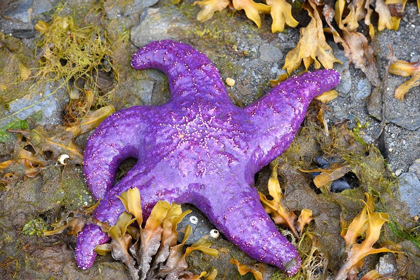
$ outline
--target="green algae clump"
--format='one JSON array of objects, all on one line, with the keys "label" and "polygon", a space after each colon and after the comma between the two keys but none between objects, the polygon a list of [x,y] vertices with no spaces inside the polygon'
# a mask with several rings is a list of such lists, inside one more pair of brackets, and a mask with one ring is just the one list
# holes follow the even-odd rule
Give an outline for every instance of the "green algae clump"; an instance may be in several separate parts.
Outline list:
[{"label": "green algae clump", "polygon": [[36,24],[35,29],[41,34],[36,46],[40,48],[40,66],[38,75],[49,79],[58,80],[64,78],[67,83],[72,77],[75,81],[79,78],[87,79],[92,78],[93,72],[101,69],[112,70],[111,55],[112,55],[111,44],[109,43],[105,33],[101,32],[97,26],[91,25],[87,25],[83,27],[79,27],[70,16],[66,17],[55,16],[51,23],[40,21]]}]

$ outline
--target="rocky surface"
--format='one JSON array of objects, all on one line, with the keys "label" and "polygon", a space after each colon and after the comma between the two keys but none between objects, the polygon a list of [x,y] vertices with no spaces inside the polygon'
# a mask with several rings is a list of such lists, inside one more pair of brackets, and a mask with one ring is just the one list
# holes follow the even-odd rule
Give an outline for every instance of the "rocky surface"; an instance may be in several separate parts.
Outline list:
[{"label": "rocky surface", "polygon": [[[269,81],[286,72],[282,68],[286,54],[295,47],[299,39],[299,29],[288,27],[284,33],[274,34],[270,33],[270,19],[266,17],[260,30],[240,12],[233,13],[227,10],[215,14],[212,19],[202,24],[194,18],[200,9],[191,5],[193,1],[188,0],[179,5],[172,5],[169,0],[127,1],[106,1],[103,7],[97,10],[85,8],[96,1],[76,0],[62,8],[70,14],[100,15],[109,34],[122,33],[129,38],[130,46],[122,50],[118,50],[121,56],[114,58],[121,71],[121,82],[112,99],[112,103],[117,110],[134,105],[161,104],[170,99],[165,76],[157,70],[131,71],[129,64],[132,54],[141,46],[154,40],[173,39],[188,43],[207,55],[218,68],[223,80],[229,77],[235,80],[235,85],[228,88],[231,99],[238,106],[247,105],[261,97],[270,88]],[[359,135],[368,144],[374,144],[385,158],[394,174],[400,177],[400,195],[411,216],[419,215],[420,144],[420,87],[412,88],[402,101],[393,98],[395,89],[408,78],[386,74],[387,57],[390,45],[398,59],[414,62],[420,60],[420,48],[418,42],[420,35],[420,16],[414,2],[408,2],[398,31],[382,30],[372,44],[381,78],[386,81],[383,92],[385,104],[381,103],[382,93],[369,83],[364,73],[349,64],[343,50],[327,37],[336,57],[344,63],[333,65],[342,75],[341,84],[337,87],[338,97],[329,103],[325,116],[330,126],[347,120],[350,129],[362,125]],[[21,230],[27,222],[42,215],[47,223],[51,223],[63,209],[77,209],[93,200],[87,193],[79,166],[73,167],[70,176],[66,167],[52,164],[36,177],[18,181],[13,189],[0,186],[0,242],[1,260],[0,278],[6,279],[16,271],[21,279],[46,279],[53,277],[60,279],[96,279],[100,277],[112,279],[128,279],[123,264],[112,261],[110,257],[101,257],[90,271],[81,271],[75,266],[73,250],[74,238],[59,235],[52,238],[30,237],[22,235]],[[5,35],[11,34],[18,43],[6,45],[10,49],[19,49],[27,54],[25,58],[20,58],[12,52],[5,51],[4,45],[0,42],[0,50],[9,54],[0,60],[12,69],[16,69],[18,58],[28,65],[36,59],[30,50],[38,33],[35,29],[36,22],[40,19],[48,21],[51,17],[51,11],[61,1],[51,0],[5,0],[0,6],[0,31]],[[60,125],[63,107],[68,101],[67,93],[62,91],[48,96],[50,83],[45,85],[37,94],[29,95],[23,90],[13,94],[0,88],[0,128],[7,127],[19,119],[29,119],[40,125]],[[240,278],[234,266],[227,264],[230,254],[242,258],[240,254],[223,241],[217,244],[223,253],[221,270],[232,270],[224,275]],[[9,135],[6,142],[0,143],[0,159],[5,162],[12,156],[17,139],[16,135]],[[197,215],[199,222],[193,234],[195,238],[208,234],[212,228]],[[290,201],[288,206],[294,209],[308,200]],[[382,108],[385,108],[385,126],[381,136]],[[292,193],[297,197],[304,197],[305,193],[297,188]],[[87,136],[78,138],[77,143],[83,147]],[[12,171],[16,173],[24,174],[23,166]],[[326,216],[325,212],[319,211],[320,218]],[[213,266],[217,266],[216,261],[211,261]],[[331,207],[335,212],[338,207]],[[191,221],[188,215],[186,222]]]}]

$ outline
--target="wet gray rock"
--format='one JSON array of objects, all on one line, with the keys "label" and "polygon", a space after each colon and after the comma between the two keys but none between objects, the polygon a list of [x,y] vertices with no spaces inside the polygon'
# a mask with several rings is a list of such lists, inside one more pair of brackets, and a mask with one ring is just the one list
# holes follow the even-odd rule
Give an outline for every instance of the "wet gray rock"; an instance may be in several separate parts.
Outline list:
[{"label": "wet gray rock", "polygon": [[186,23],[184,17],[178,10],[172,10],[169,17],[168,15],[169,11],[162,8],[147,8],[140,17],[140,23],[136,26],[132,28],[131,35],[131,41],[135,46],[139,47],[156,40],[168,39],[179,40],[183,37],[184,33],[183,31],[187,30],[189,26],[187,22]]},{"label": "wet gray rock", "polygon": [[50,10],[55,6],[56,6],[59,1],[60,0],[33,0],[33,6],[32,4],[33,11],[33,15],[36,16],[40,15]]},{"label": "wet gray rock", "polygon": [[344,97],[347,96],[350,91],[352,87],[352,80],[351,73],[348,67],[349,63],[349,59],[344,55],[344,51],[339,48],[336,44],[331,44],[331,46],[334,52],[335,57],[342,62],[342,64],[336,63],[334,65],[334,69],[335,69],[340,72],[341,76],[341,81],[339,85],[338,85],[336,89],[340,96]]},{"label": "wet gray rock", "polygon": [[[395,89],[409,78],[393,75],[385,72],[384,68],[388,62],[386,57],[390,51],[389,46],[391,46],[397,59],[407,61],[412,61],[417,59],[420,50],[417,42],[420,35],[420,17],[416,5],[408,4],[404,12],[404,19],[400,21],[400,26],[398,31],[385,30],[378,33],[378,43],[375,48],[379,55],[378,60],[382,63],[381,77],[388,75],[387,82],[383,89],[385,105],[385,120],[387,123],[387,127],[398,127],[398,133],[386,133],[384,139],[389,157],[387,160],[394,171],[399,170],[407,171],[411,163],[416,159],[420,157],[420,147],[416,144],[420,142],[420,115],[418,110],[420,102],[420,86],[412,88],[406,95],[402,101],[394,98]],[[383,104],[380,90],[373,89],[366,106],[370,115],[379,120],[381,119],[381,111]],[[393,134],[397,136],[392,138]]]},{"label": "wet gray rock", "polygon": [[204,237],[209,237],[207,238],[212,239],[211,235],[211,231],[216,229],[209,221],[206,216],[201,213],[198,209],[191,205],[182,205],[182,211],[190,210],[193,211],[189,214],[178,224],[177,229],[179,233],[178,238],[178,242],[182,242],[184,236],[183,231],[188,224],[192,227],[192,232],[186,242],[187,245],[191,245],[199,240]]},{"label": "wet gray rock", "polygon": [[12,3],[7,7],[3,15],[9,19],[19,21],[23,23],[29,23],[30,21],[33,10],[31,9],[33,0],[20,0]]},{"label": "wet gray rock", "polygon": [[416,159],[413,163],[409,168],[409,172],[412,173],[416,174],[416,175],[420,180],[420,159]]},{"label": "wet gray rock", "polygon": [[420,182],[415,173],[404,173],[399,177],[400,185],[400,192],[401,200],[409,207],[410,211],[410,215],[413,216],[420,215]]},{"label": "wet gray rock", "polygon": [[139,83],[138,88],[140,88],[140,90],[135,92],[135,94],[139,97],[142,104],[145,105],[150,105],[152,102],[153,88],[155,83],[153,81],[147,80],[140,80]]},{"label": "wet gray rock", "polygon": [[0,30],[7,34],[11,34],[16,37],[26,39],[35,37],[37,33],[34,27],[40,16],[41,15],[55,7],[60,0],[19,0],[15,1],[7,0],[2,0],[0,6],[0,15],[2,15],[5,20],[0,21]]},{"label": "wet gray rock", "polygon": [[336,70],[340,71],[341,75],[341,81],[339,85],[338,85],[336,89],[340,96],[345,97],[350,92],[352,85],[352,81],[350,71],[346,70],[342,68],[342,72],[338,69]]},{"label": "wet gray rock", "polygon": [[391,122],[408,130],[418,130],[416,129],[420,128],[420,114],[412,114],[414,115],[406,116],[402,115],[402,116],[395,117],[389,120]]},{"label": "wet gray rock", "polygon": [[40,89],[42,93],[35,95],[27,95],[22,98],[13,101],[9,103],[8,113],[10,117],[5,119],[0,125],[3,126],[12,121],[17,119],[24,120],[30,117],[39,118],[38,123],[43,125],[48,124],[60,124],[61,118],[62,106],[68,99],[68,98],[63,88],[54,93],[50,90],[54,88],[50,83],[46,83],[43,88],[41,87]]},{"label": "wet gray rock", "polygon": [[396,270],[397,265],[394,254],[392,254],[388,253],[381,257],[380,256],[379,262],[376,266],[375,268],[378,272],[379,274],[384,275],[392,275],[397,272],[397,268]]},{"label": "wet gray rock", "polygon": [[369,96],[371,92],[371,85],[368,79],[362,79],[358,81],[357,86],[357,90],[354,95],[354,99],[356,100],[360,100],[365,98]]},{"label": "wet gray rock", "polygon": [[109,3],[110,7],[106,10],[106,15],[111,19],[116,19],[122,17],[129,17],[135,19],[132,17],[138,17],[141,12],[146,8],[150,7],[156,4],[159,0],[133,0],[135,1],[130,1],[124,5],[120,4],[119,5],[112,1]]},{"label": "wet gray rock", "polygon": [[259,49],[260,53],[260,58],[262,61],[269,62],[276,62],[282,59],[283,57],[283,55],[281,51],[278,46],[277,46],[273,44],[265,43],[261,45]]}]

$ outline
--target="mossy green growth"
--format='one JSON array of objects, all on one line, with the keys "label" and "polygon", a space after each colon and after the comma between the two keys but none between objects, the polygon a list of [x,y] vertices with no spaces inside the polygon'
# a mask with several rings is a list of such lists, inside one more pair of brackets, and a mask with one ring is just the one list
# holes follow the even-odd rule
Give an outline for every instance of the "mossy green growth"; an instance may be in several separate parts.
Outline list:
[{"label": "mossy green growth", "polygon": [[25,130],[29,128],[28,123],[24,120],[17,120],[10,123],[5,126],[0,128],[0,142],[3,143],[8,141],[12,137],[13,137],[12,133],[7,132],[7,129],[20,129]]},{"label": "mossy green growth", "polygon": [[30,236],[35,235],[39,236],[43,236],[43,232],[48,229],[48,224],[41,218],[37,218],[35,219],[34,219],[25,224],[22,230],[22,233]]},{"label": "mossy green growth", "polygon": [[68,210],[77,210],[92,204],[95,203],[92,196],[82,181],[83,179],[82,172],[80,168],[75,168],[72,170],[65,170],[62,174],[60,181],[60,188],[62,193],[60,201],[60,205],[65,207]]},{"label": "mossy green growth", "polygon": [[401,226],[401,225],[394,221],[390,221],[389,226],[393,233],[399,237],[406,240],[410,240],[417,248],[420,248],[420,233],[419,231],[420,227],[418,226],[411,229],[406,229]]}]

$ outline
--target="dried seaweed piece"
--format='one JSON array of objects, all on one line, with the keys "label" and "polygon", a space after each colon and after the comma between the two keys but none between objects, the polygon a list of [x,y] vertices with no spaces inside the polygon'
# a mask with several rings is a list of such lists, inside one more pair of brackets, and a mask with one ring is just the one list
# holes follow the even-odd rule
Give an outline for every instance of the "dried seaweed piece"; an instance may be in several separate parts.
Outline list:
[{"label": "dried seaweed piece", "polygon": [[297,230],[299,231],[300,235],[301,236],[302,236],[305,225],[309,224],[313,219],[312,216],[312,210],[306,209],[302,209],[297,221]]},{"label": "dried seaweed piece", "polygon": [[[286,24],[291,27],[295,27],[299,24],[293,17],[291,12],[293,7],[285,0],[266,0],[266,5],[262,3],[256,3],[251,0],[233,0],[233,7],[237,10],[245,10],[246,16],[253,21],[260,29],[261,25],[261,21],[260,14],[270,13],[273,19],[272,28],[272,32],[283,32]],[[229,5],[231,1],[229,0],[206,0],[202,1],[195,1],[192,5],[199,5],[201,9],[196,19],[202,22],[211,18],[215,11],[221,11]],[[173,4],[177,4],[180,1],[172,2]]]},{"label": "dried seaweed piece", "polygon": [[[381,31],[385,29],[385,28],[389,29],[393,29],[393,25],[392,23],[390,11],[388,7],[383,0],[376,0],[375,3],[375,11],[378,15],[379,16],[378,21],[378,30]],[[367,1],[367,5],[371,1]]]},{"label": "dried seaweed piece", "polygon": [[338,59],[334,57],[331,47],[326,42],[321,18],[319,12],[317,11],[316,4],[311,0],[307,0],[309,1],[304,3],[303,7],[307,10],[311,20],[308,26],[300,29],[300,33],[301,37],[296,47],[287,54],[283,68],[286,69],[289,75],[301,65],[302,61],[303,61],[306,71],[313,62],[314,64],[314,68],[318,69],[322,66],[327,69],[332,69],[334,63],[341,63]]},{"label": "dried seaweed piece", "polygon": [[315,185],[315,186],[319,188],[324,187],[336,180],[342,177],[346,174],[352,170],[351,167],[337,163],[333,163],[328,169],[320,169],[321,173],[315,177],[313,181]]},{"label": "dried seaweed piece", "polygon": [[266,212],[272,215],[272,218],[276,224],[286,225],[293,233],[297,237],[299,236],[294,226],[297,217],[292,211],[288,211],[281,201],[282,195],[280,185],[277,177],[278,175],[277,173],[278,163],[272,167],[272,172],[268,182],[268,189],[270,196],[274,199],[270,200],[264,195],[259,191],[260,199]]},{"label": "dried seaweed piece", "polygon": [[245,10],[246,16],[254,22],[260,29],[261,25],[261,19],[260,14],[265,14],[270,12],[270,7],[264,4],[260,3],[256,3],[252,0],[233,0],[233,5],[236,10]]},{"label": "dried seaweed piece", "polygon": [[323,103],[328,103],[328,102],[333,100],[337,98],[338,96],[338,92],[335,90],[330,90],[315,98]]},{"label": "dried seaweed piece", "polygon": [[273,20],[272,24],[271,29],[273,33],[278,32],[283,32],[286,24],[291,27],[295,27],[300,23],[294,19],[291,12],[292,10],[292,6],[285,0],[266,0],[267,5],[271,7],[271,9],[270,13]]},{"label": "dried seaweed piece", "polygon": [[132,236],[126,232],[129,225],[135,221],[132,215],[124,212],[118,219],[116,224],[110,228],[107,232],[111,239],[111,254],[114,259],[122,261],[127,267],[131,275],[132,279],[139,279],[138,272],[139,274],[139,269],[135,267],[135,261],[133,257],[129,253],[129,247],[131,246]]},{"label": "dried seaweed piece", "polygon": [[[389,220],[388,214],[384,213],[374,212],[373,197],[369,194],[365,192],[366,200],[365,205],[361,212],[356,216],[347,229],[343,228],[342,233],[346,246],[345,252],[347,256],[338,273],[335,279],[338,280],[344,280],[348,277],[352,278],[357,276],[359,268],[362,266],[364,257],[371,254],[375,254],[383,252],[389,252],[394,253],[396,252],[386,248],[376,249],[372,247],[379,238],[381,231],[382,225]],[[363,236],[365,234],[364,241],[359,244],[356,240]]]},{"label": "dried seaweed piece", "polygon": [[242,276],[250,272],[251,273],[253,274],[256,280],[262,280],[264,279],[263,274],[262,266],[258,265],[248,265],[242,264],[237,260],[235,258],[231,258],[229,262],[237,266],[238,271]]},{"label": "dried seaweed piece", "polygon": [[[347,15],[344,19],[341,19],[342,14],[336,13],[335,15],[335,19],[337,23],[341,22],[342,26],[346,28],[349,31],[356,31],[360,24],[357,22],[365,17],[367,12],[364,7],[366,2],[365,0],[353,0],[346,6],[349,11]],[[339,5],[343,7],[344,9],[345,3],[344,1],[337,1],[336,4],[336,8],[338,4]],[[343,29],[341,26],[340,24],[340,28]]]},{"label": "dried seaweed piece", "polygon": [[197,18],[200,22],[204,22],[212,17],[215,11],[221,11],[229,5],[230,1],[228,0],[205,0],[203,1],[196,1],[192,4],[194,5],[198,5],[201,7],[201,11],[198,13]]},{"label": "dried seaweed piece", "polygon": [[168,212],[170,208],[169,202],[158,201],[146,222],[144,229],[140,229],[140,246],[136,253],[140,258],[140,264],[139,264],[142,275],[141,279],[146,279],[146,275],[149,270],[151,266],[152,259],[159,249],[162,236],[163,229],[161,225]]},{"label": "dried seaweed piece", "polygon": [[185,256],[187,256],[193,252],[193,251],[198,250],[206,254],[211,256],[216,257],[218,256],[218,251],[215,249],[209,247],[213,244],[211,242],[204,238],[201,238],[201,239],[191,245],[190,247],[186,248]]},{"label": "dried seaweed piece", "polygon": [[[97,126],[104,119],[115,111],[114,106],[110,105],[91,112],[82,120],[80,124],[66,128],[62,126],[57,126],[52,130],[47,130],[42,126],[38,126],[31,130],[10,129],[6,131],[15,133],[19,133],[25,137],[25,141],[21,141],[15,152],[14,161],[19,163],[23,163],[26,167],[25,175],[29,177],[34,177],[40,172],[42,168],[47,166],[49,163],[56,162],[60,155],[65,154],[69,155],[69,160],[74,163],[82,164],[83,158],[81,149],[75,144],[75,140],[78,136],[91,130]],[[26,149],[29,145],[31,149]]]},{"label": "dried seaweed piece", "polygon": [[[95,252],[99,254],[106,254],[110,252],[115,260],[120,260],[127,265],[132,279],[199,279],[207,274],[206,272],[196,275],[187,271],[188,265],[185,259],[188,254],[195,250],[199,250],[210,255],[217,256],[218,252],[217,250],[210,248],[211,244],[208,240],[200,240],[184,251],[185,243],[191,233],[192,229],[189,225],[185,228],[184,239],[180,244],[177,244],[178,233],[176,229],[178,224],[185,216],[191,212],[190,210],[183,212],[180,205],[175,203],[171,204],[160,200],[154,207],[144,226],[142,226],[143,222],[140,193],[136,187],[121,194],[119,198],[123,203],[127,211],[120,215],[116,225],[110,228],[106,225],[100,224],[103,229],[112,239],[111,243],[100,245],[95,248]],[[217,271],[208,274],[207,279],[211,280],[217,275]],[[137,220],[138,226],[131,226],[129,225]],[[135,240],[135,244],[131,245],[131,240]]]},{"label": "dried seaweed piece", "polygon": [[406,81],[398,87],[395,91],[394,97],[402,101],[407,92],[412,88],[420,85],[420,61],[408,63],[404,61],[398,60],[390,66],[389,71],[391,74],[398,75],[404,77],[412,77]]},{"label": "dried seaweed piece", "polygon": [[178,238],[177,226],[182,220],[185,216],[192,212],[189,210],[182,212],[181,206],[177,204],[172,204],[165,219],[163,220],[162,225],[163,230],[162,234],[162,238],[160,247],[154,258],[151,268],[153,270],[157,273],[161,265],[166,261],[170,254],[170,248],[177,245],[177,236]]},{"label": "dried seaweed piece", "polygon": [[380,83],[379,74],[376,67],[374,59],[374,52],[372,48],[368,43],[367,38],[362,34],[353,30],[352,28],[345,27],[345,26],[342,20],[342,16],[345,8],[345,0],[337,0],[335,7],[335,20],[340,29],[342,34],[336,31],[330,20],[326,19],[329,26],[329,30],[333,35],[335,42],[340,44],[343,46],[346,57],[348,57],[351,63],[353,63],[355,67],[363,71],[370,82],[375,86],[379,86]]}]

